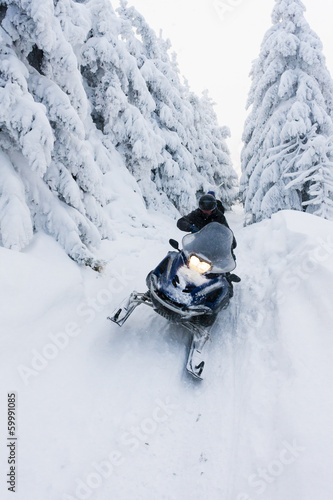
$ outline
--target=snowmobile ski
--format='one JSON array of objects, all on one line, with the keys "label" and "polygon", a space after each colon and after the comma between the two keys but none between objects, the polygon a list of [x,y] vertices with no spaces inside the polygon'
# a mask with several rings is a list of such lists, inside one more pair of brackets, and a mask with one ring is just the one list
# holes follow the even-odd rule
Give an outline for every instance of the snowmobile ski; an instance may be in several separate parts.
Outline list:
[{"label": "snowmobile ski", "polygon": [[126,299],[122,302],[108,319],[120,326],[122,326],[137,306],[143,303],[149,306],[154,307],[151,301],[149,292],[144,293],[140,293],[133,291],[128,299]]},{"label": "snowmobile ski", "polygon": [[206,330],[192,323],[183,324],[188,329],[193,332],[193,337],[188,357],[186,368],[189,373],[196,378],[202,380],[203,378],[202,373],[204,369],[205,365],[205,357],[203,352],[207,341],[210,337],[209,332]]}]

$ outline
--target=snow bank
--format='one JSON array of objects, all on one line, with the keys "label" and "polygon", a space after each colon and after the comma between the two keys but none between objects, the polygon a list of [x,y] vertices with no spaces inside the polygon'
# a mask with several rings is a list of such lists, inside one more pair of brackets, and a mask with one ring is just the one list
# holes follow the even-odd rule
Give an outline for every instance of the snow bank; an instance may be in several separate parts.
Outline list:
[{"label": "snow bank", "polygon": [[238,390],[242,413],[236,417],[238,433],[233,491],[243,500],[252,500],[265,493],[265,500],[283,500],[331,498],[333,490],[333,484],[329,470],[333,462],[333,440],[329,429],[333,414],[333,402],[329,382],[332,378],[333,327],[332,294],[333,266],[333,223],[317,217],[294,211],[281,211],[268,220],[244,229],[239,234],[239,261],[238,272],[243,278],[238,297],[238,315],[236,331],[237,352],[235,362],[240,377]]},{"label": "snow bank", "polygon": [[61,303],[82,280],[79,268],[70,260],[66,254],[52,238],[41,233],[35,237],[32,244],[21,253],[0,248],[0,314],[2,327],[7,331],[18,325],[25,325],[47,314],[50,309],[58,307]]}]

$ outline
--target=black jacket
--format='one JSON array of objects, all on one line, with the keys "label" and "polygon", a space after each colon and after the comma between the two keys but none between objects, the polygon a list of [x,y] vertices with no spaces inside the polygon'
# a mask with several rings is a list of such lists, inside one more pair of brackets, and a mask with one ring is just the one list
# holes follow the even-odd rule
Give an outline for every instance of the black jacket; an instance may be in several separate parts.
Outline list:
[{"label": "black jacket", "polygon": [[217,199],[216,198],[217,205],[217,209],[224,214],[225,210],[221,201]]},{"label": "black jacket", "polygon": [[[177,222],[177,226],[180,230],[188,232],[192,232],[195,227],[198,230],[202,229],[203,227],[212,222],[217,222],[222,224],[229,228],[227,221],[225,217],[222,212],[216,209],[210,214],[205,214],[198,208],[187,215],[181,218]],[[236,241],[234,237],[233,244],[233,248],[236,248]]]}]

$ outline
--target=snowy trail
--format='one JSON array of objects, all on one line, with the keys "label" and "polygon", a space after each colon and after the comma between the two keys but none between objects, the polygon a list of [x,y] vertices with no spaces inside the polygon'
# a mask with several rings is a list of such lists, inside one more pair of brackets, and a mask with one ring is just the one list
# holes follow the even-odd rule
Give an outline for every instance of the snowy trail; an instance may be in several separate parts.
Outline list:
[{"label": "snowy trail", "polygon": [[[22,318],[17,317],[10,332],[10,311],[5,311],[6,351],[1,350],[2,392],[17,390],[19,401],[19,486],[16,496],[19,500],[71,500],[75,499],[120,500],[177,500],[182,498],[218,500],[296,500],[331,500],[333,489],[330,473],[333,445],[330,431],[333,407],[328,381],[332,376],[332,348],[331,327],[333,323],[329,294],[333,272],[332,255],[327,251],[312,270],[306,260],[318,247],[318,239],[331,228],[327,222],[317,230],[302,219],[303,214],[282,214],[254,228],[241,229],[240,216],[231,214],[230,221],[238,241],[238,274],[242,277],[229,308],[221,313],[211,332],[205,378],[201,383],[192,379],[184,369],[190,341],[188,333],[143,306],[139,307],[121,329],[105,318],[123,297],[136,288],[141,289],[146,274],[164,255],[167,248],[167,234],[173,237],[172,223],[166,228],[163,242],[137,237],[137,249],[124,251],[132,240],[130,235],[116,241],[117,265],[111,264],[101,276],[88,270],[81,271],[48,239],[41,238],[30,252],[35,258],[43,256],[42,276],[29,253],[20,255],[39,277],[26,305],[21,301]],[[20,364],[30,365],[32,348],[43,354],[46,345],[53,342],[50,332],[76,331],[72,323],[77,324],[77,335],[67,336],[68,344],[24,383],[17,370]],[[14,281],[13,271],[4,265],[2,272]],[[6,451],[1,449],[2,470],[6,470]],[[51,291],[42,295],[39,290],[48,284]],[[56,257],[57,267],[47,266]],[[9,497],[2,482],[5,499]]]}]

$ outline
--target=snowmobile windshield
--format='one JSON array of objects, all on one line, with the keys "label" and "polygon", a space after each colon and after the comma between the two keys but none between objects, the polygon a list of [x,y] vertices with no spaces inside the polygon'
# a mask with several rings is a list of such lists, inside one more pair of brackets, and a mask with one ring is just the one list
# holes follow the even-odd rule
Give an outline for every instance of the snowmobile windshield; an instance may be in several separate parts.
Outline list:
[{"label": "snowmobile windshield", "polygon": [[212,222],[204,227],[196,233],[185,235],[182,241],[183,251],[188,260],[193,255],[204,261],[209,263],[212,267],[208,272],[217,273],[231,272],[236,267],[234,259],[231,252],[233,240],[233,232],[225,226],[217,222]]}]

